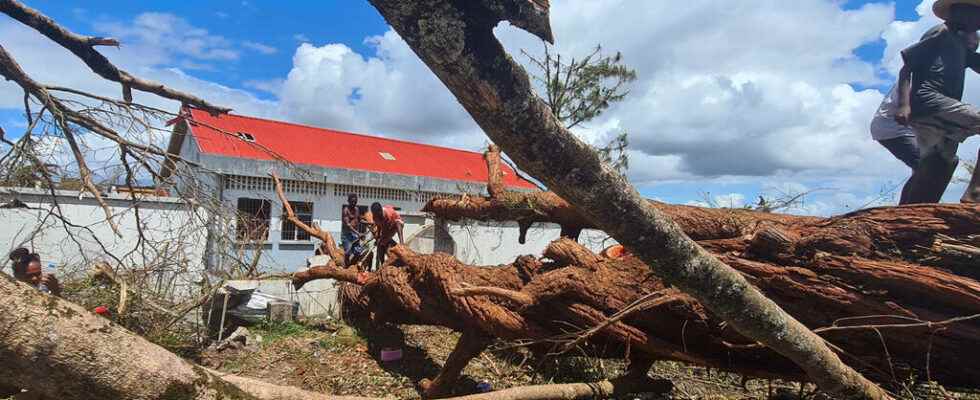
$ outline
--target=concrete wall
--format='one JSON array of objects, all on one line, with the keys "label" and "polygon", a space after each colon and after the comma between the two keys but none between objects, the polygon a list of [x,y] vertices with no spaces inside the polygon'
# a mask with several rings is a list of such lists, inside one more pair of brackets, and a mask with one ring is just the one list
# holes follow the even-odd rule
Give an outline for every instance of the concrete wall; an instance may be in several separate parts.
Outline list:
[{"label": "concrete wall", "polygon": [[[59,274],[68,274],[86,269],[94,262],[102,260],[115,264],[107,254],[113,254],[126,264],[138,267],[152,266],[161,270],[172,272],[201,270],[206,238],[206,231],[202,222],[208,218],[203,211],[174,198],[144,197],[138,203],[139,218],[147,250],[145,254],[137,245],[140,237],[137,227],[136,209],[131,204],[127,196],[112,193],[104,196],[123,235],[118,237],[106,222],[105,213],[92,196],[71,191],[57,191],[54,197],[48,191],[26,188],[0,188],[0,204],[9,206],[15,199],[26,204],[28,208],[0,208],[0,245],[6,254],[14,248],[24,246],[41,254],[43,265],[54,264],[60,269]],[[0,265],[10,264],[5,256]],[[70,223],[65,225],[58,215]]]},{"label": "concrete wall", "polygon": [[[263,199],[271,203],[270,229],[264,243],[245,246],[247,260],[253,258],[258,246],[262,247],[259,264],[264,270],[276,272],[292,272],[305,266],[307,258],[313,255],[315,247],[319,245],[319,240],[313,239],[306,241],[284,240],[282,226],[285,216],[283,212],[282,205],[274,191],[267,189],[252,189],[230,188],[242,185],[224,185],[221,194],[222,202],[226,210],[236,210],[239,198]],[[333,184],[320,184],[316,190],[304,192],[285,190],[286,198],[292,202],[307,202],[313,205],[312,221],[322,229],[330,233],[339,245],[341,228],[341,211],[347,196],[346,192],[337,192]],[[426,225],[431,225],[432,221],[419,213],[421,203],[414,201],[384,199],[361,196],[360,205],[369,205],[375,201],[401,208],[400,212],[405,222],[404,234],[407,238],[414,235]],[[234,217],[229,215],[224,223],[227,227],[224,235],[234,235]],[[242,249],[231,249],[235,253]],[[224,179],[236,179],[231,176]]]},{"label": "concrete wall", "polygon": [[[447,223],[447,230],[455,245],[453,254],[462,262],[473,265],[495,265],[512,263],[518,256],[526,255],[539,256],[548,245],[560,237],[560,227],[553,224],[537,224],[528,231],[526,241],[523,245],[518,242],[519,230],[516,222],[501,223],[497,222],[471,222],[467,223]],[[610,240],[605,240],[606,236],[602,231],[584,230],[580,237],[580,243],[597,252],[610,245],[615,243]]]},{"label": "concrete wall", "polygon": [[261,281],[245,280],[228,281],[228,284],[238,289],[256,289],[256,291],[299,303],[299,317],[329,315],[336,318],[340,317],[339,304],[337,300],[338,286],[335,281],[327,280],[320,280],[308,282],[301,290],[295,290],[289,280],[265,280]]},{"label": "concrete wall", "polygon": [[[17,198],[30,208],[0,208],[0,241],[7,251],[19,246],[30,247],[42,255],[44,264],[57,264],[60,274],[74,272],[63,269],[70,266],[83,273],[93,261],[108,260],[107,251],[125,259],[125,264],[139,266],[154,264],[183,274],[168,274],[163,278],[172,281],[178,287],[190,287],[190,281],[199,279],[204,268],[208,243],[216,244],[215,234],[234,234],[234,223],[173,198],[146,198],[138,202],[146,240],[164,256],[154,252],[146,258],[139,252],[132,252],[137,242],[135,211],[124,196],[108,194],[107,199],[123,234],[122,238],[117,237],[105,222],[105,214],[90,195],[79,196],[77,192],[62,191],[52,198],[48,192],[23,188],[0,188],[0,204],[6,204]],[[463,262],[474,265],[495,265],[511,263],[520,255],[539,255],[550,242],[558,237],[560,230],[556,225],[540,225],[530,230],[525,245],[518,244],[518,229],[516,223],[459,223],[435,221],[417,212],[419,204],[408,201],[386,201],[402,208],[406,224],[405,235],[410,247],[424,255],[437,251],[451,253]],[[238,197],[267,198],[272,204],[271,229],[259,263],[262,272],[292,272],[305,267],[317,242],[281,241],[282,206],[272,191],[236,190],[219,191],[225,209],[234,211]],[[263,292],[299,301],[303,315],[333,314],[337,311],[336,284],[330,281],[311,282],[300,291],[293,291],[288,281],[248,282]],[[341,206],[347,197],[330,189],[327,195],[287,193],[288,200],[313,202],[315,222],[339,239]],[[585,231],[580,241],[596,251],[611,244],[601,232]],[[243,262],[249,262],[254,255],[254,248],[225,249]],[[60,205],[60,214],[77,227],[66,227],[61,220],[48,215],[56,202]],[[232,258],[227,256],[222,263],[216,266],[227,268]],[[68,237],[67,230],[75,235],[77,242]],[[369,203],[375,199],[365,198],[361,203]]]}]

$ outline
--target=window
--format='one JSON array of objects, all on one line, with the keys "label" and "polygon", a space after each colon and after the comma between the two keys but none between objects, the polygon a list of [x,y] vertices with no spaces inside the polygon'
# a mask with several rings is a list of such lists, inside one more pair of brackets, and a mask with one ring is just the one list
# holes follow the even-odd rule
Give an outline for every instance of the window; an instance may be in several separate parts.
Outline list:
[{"label": "window", "polygon": [[236,228],[236,236],[239,241],[265,241],[269,230],[271,205],[270,201],[261,199],[239,198],[237,203],[238,217]]},{"label": "window", "polygon": [[[284,206],[282,215],[281,236],[281,240],[286,241],[309,241],[310,237],[309,233],[301,229],[286,218],[287,213]],[[299,220],[309,226],[312,226],[313,203],[307,202],[289,202]]]},{"label": "window", "polygon": [[383,159],[391,161],[393,161],[397,159],[391,154],[387,152],[379,152],[379,154]]}]

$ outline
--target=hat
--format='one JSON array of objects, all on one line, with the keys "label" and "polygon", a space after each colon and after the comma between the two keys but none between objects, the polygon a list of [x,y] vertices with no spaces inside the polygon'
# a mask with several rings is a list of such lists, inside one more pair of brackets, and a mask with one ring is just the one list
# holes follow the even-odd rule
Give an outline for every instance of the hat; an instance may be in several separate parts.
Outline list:
[{"label": "hat", "polygon": [[952,6],[956,4],[965,4],[980,7],[980,0],[937,0],[933,5],[933,11],[936,16],[943,20],[948,20],[950,16],[950,11]]}]

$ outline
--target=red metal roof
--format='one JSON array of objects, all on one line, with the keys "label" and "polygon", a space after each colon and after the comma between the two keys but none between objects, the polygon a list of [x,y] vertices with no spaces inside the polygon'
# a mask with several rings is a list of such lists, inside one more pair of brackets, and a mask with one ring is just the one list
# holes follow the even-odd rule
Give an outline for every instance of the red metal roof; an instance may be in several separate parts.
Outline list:
[{"label": "red metal roof", "polygon": [[[480,153],[314,127],[239,115],[225,114],[214,116],[205,111],[190,109],[192,119],[201,124],[191,124],[190,132],[196,140],[201,152],[206,154],[262,160],[274,160],[273,155],[240,138],[223,133],[218,130],[235,134],[242,132],[253,136],[256,144],[293,163],[335,168],[428,177],[440,179],[486,183],[488,175],[485,161]],[[510,187],[532,189],[537,187],[533,184],[518,177],[510,167],[503,165],[505,184]]]}]

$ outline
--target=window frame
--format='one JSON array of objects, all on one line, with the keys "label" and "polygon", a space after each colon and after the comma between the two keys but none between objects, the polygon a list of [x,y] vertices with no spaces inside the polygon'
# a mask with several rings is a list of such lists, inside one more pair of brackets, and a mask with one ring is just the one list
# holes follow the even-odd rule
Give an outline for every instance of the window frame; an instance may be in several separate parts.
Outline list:
[{"label": "window frame", "polygon": [[[285,209],[285,205],[282,206],[282,216],[280,226],[280,241],[285,242],[311,242],[312,238],[309,233],[301,229],[295,224],[290,221],[286,218],[287,213]],[[314,202],[298,201],[288,201],[297,217],[302,222],[311,227],[315,208]],[[287,232],[291,234],[291,238],[286,238]],[[302,208],[303,210],[309,212],[300,212]],[[303,209],[308,206],[308,210]]]},{"label": "window frame", "polygon": [[[272,202],[266,199],[243,197],[239,197],[236,202],[236,218],[235,237],[237,242],[242,243],[257,242],[264,243],[268,242],[269,232],[271,229],[271,218]],[[254,228],[260,228],[264,226],[265,230],[263,234],[258,234]],[[251,201],[252,205],[258,204],[258,207],[247,207]],[[242,225],[251,223],[248,230]]]}]

